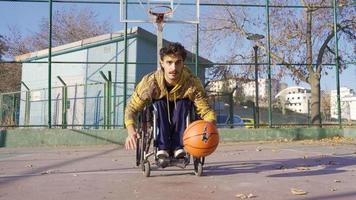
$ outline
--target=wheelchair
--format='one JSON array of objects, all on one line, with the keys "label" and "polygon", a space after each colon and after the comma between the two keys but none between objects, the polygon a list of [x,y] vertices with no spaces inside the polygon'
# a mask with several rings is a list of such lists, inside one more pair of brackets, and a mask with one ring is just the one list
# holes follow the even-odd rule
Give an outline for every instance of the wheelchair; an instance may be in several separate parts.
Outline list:
[{"label": "wheelchair", "polygon": [[[138,115],[136,131],[139,136],[137,139],[136,152],[136,166],[141,168],[142,172],[145,177],[149,177],[151,173],[151,164],[156,166],[160,168],[164,168],[174,166],[184,169],[191,161],[191,157],[193,159],[194,169],[194,174],[197,176],[203,176],[203,166],[205,161],[205,157],[193,157],[187,152],[185,158],[176,158],[172,155],[168,156],[170,157],[164,161],[163,161],[156,156],[158,149],[158,145],[157,139],[158,137],[157,116],[158,118],[157,109],[152,105],[148,106],[145,106],[143,110]],[[193,114],[193,110],[192,108],[186,119],[186,126],[188,126],[194,116]],[[150,159],[151,156],[154,159]]]}]

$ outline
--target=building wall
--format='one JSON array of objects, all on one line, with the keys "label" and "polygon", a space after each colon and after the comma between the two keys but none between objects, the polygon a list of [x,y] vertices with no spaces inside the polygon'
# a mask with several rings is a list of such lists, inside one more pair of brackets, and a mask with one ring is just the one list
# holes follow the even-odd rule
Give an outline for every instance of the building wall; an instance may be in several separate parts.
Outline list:
[{"label": "building wall", "polygon": [[[355,96],[355,94],[353,90],[345,87],[341,87],[340,90],[340,99],[341,113],[341,117],[344,119],[349,119],[350,117],[350,113],[351,109],[349,103],[348,98],[351,97]],[[330,94],[330,102],[331,118],[335,118],[336,119],[338,118],[337,105],[337,90],[332,90]]]},{"label": "building wall", "polygon": [[[48,103],[47,105],[48,90],[44,88],[48,87],[48,63],[23,63],[22,70],[22,81],[31,89],[31,97],[30,124],[42,125],[46,125],[48,120]],[[56,123],[61,123],[61,119],[60,115],[62,94],[61,89],[62,83],[58,80],[57,76],[59,76],[69,85],[80,84],[84,84],[84,73],[85,64],[53,63],[51,68],[52,74],[52,87],[57,87],[52,90],[52,121]],[[86,62],[86,50],[82,50],[66,54],[59,55],[53,57],[52,61],[82,62]],[[25,95],[23,92],[21,96],[19,124],[23,126],[24,122]],[[68,91],[68,95],[73,96],[75,91],[78,95],[83,95],[83,90],[73,90],[69,87]],[[42,62],[47,62],[47,58],[35,60],[35,61]],[[68,116],[68,122],[72,120],[73,115]],[[27,90],[22,86],[21,91]],[[78,112],[81,108],[78,104]]]},{"label": "building wall", "polygon": [[310,90],[300,87],[288,87],[290,88],[286,88],[280,92],[277,96],[279,103],[286,108],[295,112],[307,114],[309,110],[309,104],[308,100],[310,100],[311,96]]},{"label": "building wall", "polygon": [[[258,82],[259,98],[266,99],[268,98],[269,83],[268,79],[259,79]],[[247,96],[254,97],[256,89],[255,88],[255,83],[254,81],[250,81],[250,82],[242,84],[243,89],[245,96]],[[274,97],[279,91],[279,81],[275,80],[272,80],[272,97]]]}]

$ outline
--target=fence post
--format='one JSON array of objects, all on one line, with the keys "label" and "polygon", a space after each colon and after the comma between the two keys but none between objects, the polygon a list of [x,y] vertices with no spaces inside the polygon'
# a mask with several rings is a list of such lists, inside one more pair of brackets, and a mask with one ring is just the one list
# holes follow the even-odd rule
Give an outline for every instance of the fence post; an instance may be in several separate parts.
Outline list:
[{"label": "fence post", "polygon": [[269,128],[272,128],[272,90],[271,69],[271,59],[270,40],[270,31],[269,6],[269,0],[266,0],[266,5],[265,10],[266,8],[266,15],[267,33],[267,45],[268,63],[268,82],[269,80],[268,92],[269,100],[268,98],[269,104],[268,114],[269,124]]},{"label": "fence post", "polygon": [[22,81],[21,80],[21,84],[23,84],[23,85],[26,89],[26,91],[25,95],[26,93],[25,106],[25,112],[24,121],[24,125],[29,125],[30,117],[30,102],[31,104],[30,100],[31,96],[30,95],[30,90],[28,86]]},{"label": "fence post", "polygon": [[233,92],[232,92],[230,93],[229,94],[229,102],[230,106],[229,107],[230,123],[230,128],[234,128],[234,107],[233,103],[234,105],[233,98]]},{"label": "fence post", "polygon": [[111,71],[108,71],[108,75],[107,88],[107,128],[110,129],[112,128],[112,106],[113,108],[112,103],[112,80]]},{"label": "fence post", "polygon": [[0,125],[3,125],[3,94],[0,94]]},{"label": "fence post", "polygon": [[62,129],[66,129],[67,127],[67,115],[68,101],[67,84],[64,82],[60,76],[57,76],[57,77],[63,85],[62,88]]},{"label": "fence post", "polygon": [[105,129],[107,129],[111,128],[111,121],[112,99],[111,100],[112,94],[112,86],[111,71],[108,72],[108,77],[106,77],[104,73],[101,70],[100,73],[101,75],[105,81],[104,86],[104,125]]},{"label": "fence post", "polygon": [[342,118],[340,98],[340,81],[339,77],[340,75],[339,50],[338,46],[337,23],[337,0],[333,0],[333,27],[335,43],[335,58],[336,74],[336,78],[337,96],[337,104],[338,122],[339,128],[342,128]]}]

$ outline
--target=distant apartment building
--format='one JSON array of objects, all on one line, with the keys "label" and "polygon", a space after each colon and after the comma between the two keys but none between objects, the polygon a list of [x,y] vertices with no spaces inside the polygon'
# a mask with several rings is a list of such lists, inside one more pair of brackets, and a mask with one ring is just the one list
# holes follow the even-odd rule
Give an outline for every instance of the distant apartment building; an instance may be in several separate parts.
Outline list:
[{"label": "distant apartment building", "polygon": [[286,108],[295,112],[300,113],[308,113],[308,105],[309,105],[308,101],[309,101],[311,97],[311,93],[310,89],[303,88],[303,87],[296,86],[292,86],[284,89],[279,92],[275,97],[276,98],[278,103],[281,107]]},{"label": "distant apartment building", "polygon": [[[269,94],[268,95],[269,87],[269,83],[268,79],[259,79],[258,82],[258,93],[259,99],[267,99]],[[255,86],[255,82],[253,81],[249,81],[251,82],[243,83],[242,86],[243,92],[245,96],[250,97],[255,97],[256,88]],[[272,90],[272,97],[274,97],[280,90],[280,84],[278,80],[276,80],[272,79],[272,86],[271,84]]]},{"label": "distant apartment building", "polygon": [[[242,83],[234,79],[230,79],[225,81],[220,80],[216,81],[211,81],[209,84],[209,88],[208,90],[212,92],[231,92],[236,88],[237,84],[241,84],[242,85],[238,87],[242,89],[237,91],[242,91],[243,95],[248,98],[249,97],[254,100],[255,94],[256,89],[254,81],[250,81],[246,83]],[[267,102],[268,97],[268,93],[269,83],[268,79],[259,79],[258,84],[258,96],[260,100],[259,102],[259,106],[264,107],[264,106],[268,106],[268,104],[263,102]],[[279,92],[281,84],[278,80],[272,80],[272,97],[273,97]],[[239,95],[240,95],[235,89],[234,94],[234,96]]]},{"label": "distant apartment building", "polygon": [[[352,120],[356,120],[356,96],[355,92],[351,89],[345,87],[341,87],[340,90],[340,97],[341,117],[343,119]],[[338,118],[337,101],[337,90],[332,90],[330,94],[330,100],[331,118],[335,118],[336,119]]]}]

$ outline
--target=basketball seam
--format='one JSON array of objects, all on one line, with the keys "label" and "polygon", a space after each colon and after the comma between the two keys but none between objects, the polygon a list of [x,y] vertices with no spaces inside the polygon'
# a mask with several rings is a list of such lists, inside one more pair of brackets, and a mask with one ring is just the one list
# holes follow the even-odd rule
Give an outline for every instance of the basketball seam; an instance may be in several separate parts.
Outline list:
[{"label": "basketball seam", "polygon": [[[198,134],[191,136],[187,137],[183,137],[183,141],[184,141],[193,137],[200,136],[204,134]],[[214,135],[215,134],[220,135],[217,133],[209,133],[209,135]]]},{"label": "basketball seam", "polygon": [[208,148],[201,148],[189,145],[184,145],[186,146],[197,149],[211,149],[218,146],[219,143],[217,143],[217,144]]}]

